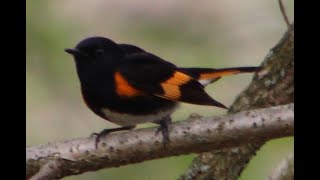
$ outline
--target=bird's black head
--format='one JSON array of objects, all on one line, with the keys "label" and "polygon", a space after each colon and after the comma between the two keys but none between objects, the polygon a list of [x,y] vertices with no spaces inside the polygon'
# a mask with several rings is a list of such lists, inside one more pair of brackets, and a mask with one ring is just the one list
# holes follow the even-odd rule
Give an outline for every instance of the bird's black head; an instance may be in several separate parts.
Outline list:
[{"label": "bird's black head", "polygon": [[142,53],[146,51],[144,50],[139,47],[129,44],[118,44],[123,51],[127,54]]},{"label": "bird's black head", "polygon": [[85,63],[85,64],[94,62],[103,61],[112,61],[116,60],[121,57],[124,53],[122,49],[116,43],[109,39],[102,37],[91,37],[83,40],[78,43],[75,48],[65,49],[66,52],[74,56],[75,61],[78,63]]}]

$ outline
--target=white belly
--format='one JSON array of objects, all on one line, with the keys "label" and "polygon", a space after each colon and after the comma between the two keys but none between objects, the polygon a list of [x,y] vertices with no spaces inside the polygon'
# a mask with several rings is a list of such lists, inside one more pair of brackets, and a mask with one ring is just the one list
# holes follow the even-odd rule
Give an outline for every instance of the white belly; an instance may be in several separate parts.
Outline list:
[{"label": "white belly", "polygon": [[213,81],[211,80],[198,80],[198,82],[204,86],[205,86],[211,83]]},{"label": "white belly", "polygon": [[136,115],[121,113],[113,112],[106,108],[103,108],[102,111],[109,121],[119,125],[122,126],[128,126],[140,124],[150,122],[156,122],[167,116],[171,115],[175,109],[175,108],[165,111],[161,111],[156,114],[144,115]]}]

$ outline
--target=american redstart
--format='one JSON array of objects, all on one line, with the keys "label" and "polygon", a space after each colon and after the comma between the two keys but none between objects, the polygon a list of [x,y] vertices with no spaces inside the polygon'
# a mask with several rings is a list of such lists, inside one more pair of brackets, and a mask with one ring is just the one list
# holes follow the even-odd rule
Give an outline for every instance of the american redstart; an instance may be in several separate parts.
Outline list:
[{"label": "american redstart", "polygon": [[222,108],[227,107],[210,97],[204,90],[205,86],[219,79],[223,76],[241,73],[257,72],[260,67],[240,67],[219,69],[207,68],[182,68],[164,60],[163,59],[136,46],[128,44],[118,44],[111,40],[103,37],[91,37],[85,39],[78,43],[76,47],[72,49],[65,49],[66,52],[73,55],[75,62],[78,76],[80,81],[82,96],[87,106],[96,114],[102,118],[121,126],[120,128],[109,129],[105,129],[98,134],[96,138],[96,148],[99,142],[99,138],[111,132],[132,129],[138,124],[150,122],[160,124],[160,126],[157,132],[161,131],[164,139],[164,143],[169,141],[168,125],[171,123],[170,115],[174,112],[180,102],[202,105],[215,106]]}]

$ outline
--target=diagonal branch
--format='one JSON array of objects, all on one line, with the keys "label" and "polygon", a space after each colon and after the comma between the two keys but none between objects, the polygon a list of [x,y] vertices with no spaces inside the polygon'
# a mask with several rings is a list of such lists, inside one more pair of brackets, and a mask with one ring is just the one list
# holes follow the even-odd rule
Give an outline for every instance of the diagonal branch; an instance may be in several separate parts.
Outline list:
[{"label": "diagonal branch", "polygon": [[[26,177],[37,176],[53,177],[49,167],[45,167],[52,162],[59,162],[58,171],[57,168],[50,168],[58,172],[54,178],[60,178],[65,176],[78,174],[89,171],[135,163],[158,158],[193,153],[206,152],[215,149],[238,146],[245,143],[262,142],[270,139],[289,136],[293,136],[294,120],[294,104],[290,104],[270,108],[252,110],[235,114],[226,115],[214,117],[205,117],[191,116],[188,120],[175,123],[170,127],[171,142],[164,148],[161,135],[155,135],[156,128],[150,128],[142,129],[126,132],[110,134],[101,140],[101,144],[96,150],[95,145],[95,138],[82,138],[61,142],[52,143],[30,147],[26,148]],[[41,169],[40,173],[45,175],[40,175],[36,174]]]},{"label": "diagonal branch", "polygon": [[[230,108],[228,113],[235,113],[241,111],[257,108],[271,107],[277,105],[286,104],[294,102],[294,23],[292,23],[282,38],[270,51],[267,55],[261,66],[263,70],[256,75],[247,89],[241,93]],[[209,179],[236,180],[249,161],[266,141],[261,141],[233,148],[228,148],[200,154],[193,162],[189,169],[179,178],[184,180],[195,179]],[[202,167],[206,167],[204,172]]]}]

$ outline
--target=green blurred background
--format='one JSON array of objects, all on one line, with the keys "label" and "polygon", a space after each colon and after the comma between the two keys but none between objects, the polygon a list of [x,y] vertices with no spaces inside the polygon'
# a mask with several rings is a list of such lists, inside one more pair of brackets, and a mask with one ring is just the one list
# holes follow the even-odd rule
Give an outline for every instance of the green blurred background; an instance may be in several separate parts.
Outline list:
[{"label": "green blurred background", "polygon": [[[237,66],[256,66],[260,64],[268,52],[278,41],[286,30],[286,26],[280,12],[277,1],[264,1],[246,0],[240,1],[228,0],[204,1],[184,0],[164,0],[158,1],[142,0],[136,1],[114,0],[105,1],[101,0],[82,1],[76,0],[29,0],[27,4],[27,52],[26,87],[27,135],[26,142],[28,146],[79,137],[89,136],[93,132],[98,132],[105,128],[116,127],[115,125],[101,119],[88,110],[82,101],[79,85],[72,57],[64,52],[64,48],[74,47],[76,43],[86,37],[96,35],[108,37],[117,42],[135,44],[169,61],[181,66],[213,67],[217,68]],[[177,179],[187,168],[196,154],[149,161],[117,168],[106,169],[65,178],[69,180],[78,179],[131,179],[135,180],[158,179]],[[265,179],[272,171],[280,161],[293,151],[293,138],[283,138],[268,142],[250,162],[240,179],[245,180]],[[243,74],[223,78],[207,88],[207,92],[219,101],[228,106],[232,104],[238,94],[247,87],[252,78],[252,74]],[[179,110],[173,114],[173,120],[178,121],[187,118],[190,113],[199,113],[206,116],[224,114],[225,110],[209,107],[183,104]],[[290,19],[293,20],[293,0],[284,1]],[[154,126],[149,123],[138,127]]]}]

